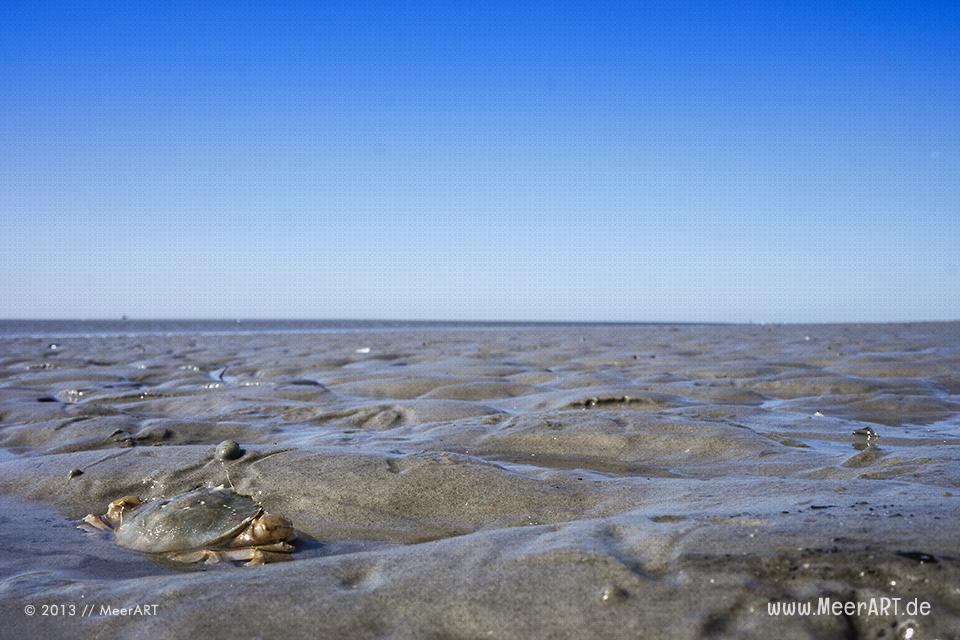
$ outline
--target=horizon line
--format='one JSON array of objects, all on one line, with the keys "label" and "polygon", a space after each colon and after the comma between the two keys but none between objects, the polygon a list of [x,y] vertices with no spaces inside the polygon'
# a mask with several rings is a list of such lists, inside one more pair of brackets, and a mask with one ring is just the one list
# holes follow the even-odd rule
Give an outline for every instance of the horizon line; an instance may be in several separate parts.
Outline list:
[{"label": "horizon line", "polygon": [[54,318],[0,317],[0,323],[85,323],[122,322],[139,323],[145,322],[172,323],[321,323],[443,324],[470,325],[573,325],[622,326],[660,326],[677,325],[700,326],[770,326],[855,325],[947,324],[960,322],[960,317],[947,319],[856,320],[831,321],[722,321],[700,320],[568,320],[546,319],[527,320],[507,319],[500,320],[417,318],[373,318],[299,317],[293,318],[271,317],[135,317],[123,316],[119,317],[100,317],[78,318],[62,317]]}]

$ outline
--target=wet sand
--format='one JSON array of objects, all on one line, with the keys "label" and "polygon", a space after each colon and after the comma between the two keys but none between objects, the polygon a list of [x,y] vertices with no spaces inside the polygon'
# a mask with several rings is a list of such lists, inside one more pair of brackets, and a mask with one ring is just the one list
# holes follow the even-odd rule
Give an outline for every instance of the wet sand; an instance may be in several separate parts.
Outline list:
[{"label": "wet sand", "polygon": [[[960,323],[904,325],[772,326],[584,326],[340,328],[327,332],[189,334],[65,337],[0,335],[0,611],[3,637],[285,638],[960,638]],[[226,565],[175,567],[79,532],[74,521],[129,493],[149,499],[227,482],[293,522],[301,538],[293,561],[259,567]],[[929,602],[931,614],[770,616],[769,602],[813,601],[823,597],[855,602],[885,597]],[[222,464],[212,454],[225,438],[240,442],[244,456]],[[155,615],[100,615],[100,605],[121,608],[156,603]],[[40,615],[51,604],[76,605],[77,615]],[[97,605],[95,615],[79,616],[85,604]],[[869,427],[878,437],[854,434]]]}]

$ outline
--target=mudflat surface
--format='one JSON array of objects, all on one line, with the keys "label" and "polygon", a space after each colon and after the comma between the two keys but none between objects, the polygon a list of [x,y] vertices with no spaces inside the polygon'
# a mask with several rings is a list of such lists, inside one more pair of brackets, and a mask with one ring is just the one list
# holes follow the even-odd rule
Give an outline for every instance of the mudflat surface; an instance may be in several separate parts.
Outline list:
[{"label": "mudflat surface", "polygon": [[[466,326],[338,327],[333,330],[191,332],[189,324],[168,332],[54,336],[54,327],[20,325],[0,335],[0,605],[1,637],[280,638],[951,638],[960,636],[960,324],[797,326]],[[74,521],[127,494],[150,500],[223,483],[292,521],[300,537],[292,561],[253,568],[229,564],[177,566],[78,531]],[[835,615],[770,615],[769,603],[820,602],[820,598],[869,603],[898,598],[897,610]],[[239,442],[245,453],[234,461],[215,460],[215,445],[228,438]],[[153,615],[102,612],[151,604]],[[905,610],[914,599],[928,604],[928,615]]]}]

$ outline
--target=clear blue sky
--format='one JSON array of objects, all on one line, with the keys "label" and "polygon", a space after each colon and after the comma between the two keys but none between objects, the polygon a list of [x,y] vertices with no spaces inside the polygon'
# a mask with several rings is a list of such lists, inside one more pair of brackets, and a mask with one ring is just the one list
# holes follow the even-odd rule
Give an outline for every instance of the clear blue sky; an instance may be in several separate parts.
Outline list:
[{"label": "clear blue sky", "polygon": [[24,3],[7,1],[0,11],[0,317],[227,317],[785,321],[960,319],[960,5],[954,2],[781,2],[396,3]]}]

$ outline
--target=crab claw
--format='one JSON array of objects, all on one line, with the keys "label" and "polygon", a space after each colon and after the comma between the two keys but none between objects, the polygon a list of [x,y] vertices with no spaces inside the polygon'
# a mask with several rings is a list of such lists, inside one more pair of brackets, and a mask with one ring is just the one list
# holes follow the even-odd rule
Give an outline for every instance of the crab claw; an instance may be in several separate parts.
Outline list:
[{"label": "crab claw", "polygon": [[136,496],[125,496],[111,502],[108,506],[108,510],[104,517],[114,530],[121,525],[123,521],[123,514],[127,511],[134,509],[142,504],[142,500]]},{"label": "crab claw", "polygon": [[284,517],[262,512],[260,516],[256,517],[242,533],[235,538],[233,546],[260,545],[291,540],[296,536],[291,522]]}]

